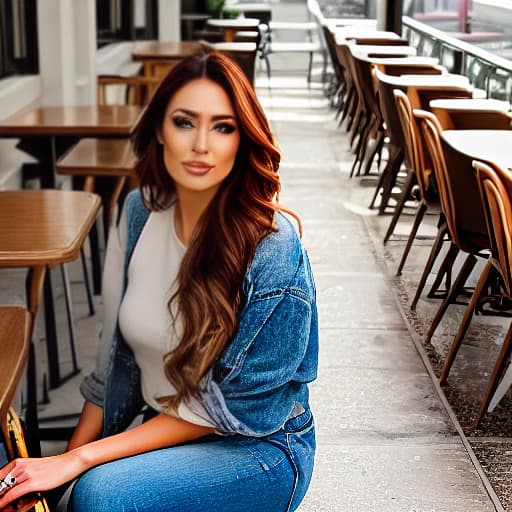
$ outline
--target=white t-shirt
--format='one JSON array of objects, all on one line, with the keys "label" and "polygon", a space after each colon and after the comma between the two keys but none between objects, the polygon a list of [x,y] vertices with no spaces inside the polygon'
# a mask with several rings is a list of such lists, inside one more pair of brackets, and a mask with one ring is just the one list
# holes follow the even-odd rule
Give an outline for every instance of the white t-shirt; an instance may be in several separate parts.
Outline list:
[{"label": "white t-shirt", "polygon": [[[178,321],[174,323],[168,308],[168,301],[186,248],[176,236],[174,221],[174,205],[167,210],[159,212],[151,212],[134,249],[128,268],[128,285],[119,309],[119,326],[121,333],[132,350],[136,361],[141,371],[141,384],[143,398],[148,405],[161,413],[165,407],[157,402],[157,398],[175,394],[176,390],[165,375],[163,357],[180,341],[181,327]],[[105,269],[107,282],[106,289],[115,289],[119,297],[122,284],[123,263],[126,243],[126,235],[123,228],[125,223],[122,218],[120,234],[111,237]],[[214,426],[203,406],[199,401],[192,399],[188,402],[180,404],[177,413],[179,417],[191,423],[206,426]]]}]

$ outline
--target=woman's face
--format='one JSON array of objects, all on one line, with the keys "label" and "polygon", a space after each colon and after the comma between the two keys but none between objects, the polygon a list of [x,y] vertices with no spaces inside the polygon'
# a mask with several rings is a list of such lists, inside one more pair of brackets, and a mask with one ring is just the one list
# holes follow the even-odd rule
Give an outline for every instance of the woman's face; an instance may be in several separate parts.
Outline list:
[{"label": "woman's face", "polygon": [[163,146],[163,156],[166,169],[175,183],[178,196],[183,192],[215,192],[221,183],[231,172],[240,143],[240,131],[233,107],[227,94],[218,84],[205,77],[189,82],[176,92],[168,104],[158,139]]}]

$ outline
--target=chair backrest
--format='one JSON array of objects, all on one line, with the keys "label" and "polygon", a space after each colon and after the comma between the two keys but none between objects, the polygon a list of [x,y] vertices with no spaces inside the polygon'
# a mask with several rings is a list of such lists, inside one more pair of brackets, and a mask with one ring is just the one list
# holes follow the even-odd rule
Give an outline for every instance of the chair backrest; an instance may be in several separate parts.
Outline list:
[{"label": "chair backrest", "polygon": [[337,79],[339,83],[343,82],[344,78],[343,73],[343,68],[338,58],[336,45],[336,41],[334,35],[326,24],[322,25],[322,29],[327,48],[331,61],[332,66]]},{"label": "chair backrest", "polygon": [[365,106],[366,110],[372,113],[377,119],[381,119],[381,113],[376,92],[374,86],[373,68],[371,63],[367,60],[356,57],[358,56],[353,56],[354,69],[356,74],[356,86]]},{"label": "chair backrest", "polygon": [[470,130],[474,129],[507,130],[512,129],[512,118],[509,113],[492,110],[466,110],[456,109],[452,110],[446,109],[436,109],[435,113],[444,129],[463,129]]},{"label": "chair backrest", "polygon": [[406,74],[442,75],[446,70],[441,66],[435,64],[431,65],[427,64],[421,65],[393,64],[379,63],[375,65],[384,73],[388,75],[395,76],[400,76]]},{"label": "chair backrest", "polygon": [[403,87],[397,86],[393,78],[386,75],[378,70],[375,70],[375,75],[377,80],[379,99],[382,115],[386,124],[387,134],[390,139],[390,143],[399,147],[403,146],[404,136],[401,123],[399,118],[394,95],[394,90],[398,89],[404,91],[407,89]]},{"label": "chair backrest", "polygon": [[491,252],[495,265],[502,275],[508,296],[512,296],[512,176],[510,172],[504,170],[498,165],[494,163],[490,165],[479,161],[474,161],[473,166],[476,172],[484,209],[485,218],[491,246]]},{"label": "chair backrest", "polygon": [[258,49],[256,43],[246,42],[248,43],[232,42],[223,42],[221,43],[214,43],[210,46],[214,48],[221,53],[223,53],[237,63],[251,83],[254,87],[255,71],[255,66],[256,56]]},{"label": "chair backrest", "polygon": [[472,161],[470,157],[460,153],[446,143],[441,136],[442,129],[432,113],[415,109],[413,114],[419,121],[420,129],[432,160],[442,208],[446,218],[450,235],[454,243],[462,250],[470,253],[474,253],[490,247],[481,199],[475,174],[472,168]]},{"label": "chair backrest", "polygon": [[[420,136],[416,120],[413,115],[411,106],[406,94],[402,90],[395,89],[394,94],[398,115],[401,123],[404,139],[407,159],[415,174],[422,197],[426,198],[434,196],[430,192],[431,187],[430,182],[432,171],[432,167],[430,158],[426,159],[420,140]],[[426,165],[427,160],[430,165]]]},{"label": "chair backrest", "polygon": [[[98,75],[98,105],[104,105],[114,103],[132,105],[146,105],[149,101],[160,82],[159,77],[133,76],[107,75]],[[113,99],[109,97],[108,91],[114,89],[122,94],[115,95]]]},{"label": "chair backrest", "polygon": [[429,110],[429,105],[431,100],[445,98],[472,98],[472,93],[471,89],[461,86],[460,87],[456,86],[435,86],[431,87],[425,86],[420,87],[408,87],[407,93],[413,109],[418,109]]}]

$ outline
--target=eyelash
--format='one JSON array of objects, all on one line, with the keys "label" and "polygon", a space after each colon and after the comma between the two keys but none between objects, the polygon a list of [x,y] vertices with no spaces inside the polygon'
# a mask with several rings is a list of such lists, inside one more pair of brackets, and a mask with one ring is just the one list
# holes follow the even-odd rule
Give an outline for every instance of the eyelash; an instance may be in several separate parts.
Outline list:
[{"label": "eyelash", "polygon": [[[178,116],[172,118],[172,123],[173,121],[174,126],[180,129],[189,129],[194,127],[193,123],[187,118]],[[222,134],[230,134],[234,132],[236,128],[233,124],[224,122],[214,125],[213,130],[217,131]]]}]

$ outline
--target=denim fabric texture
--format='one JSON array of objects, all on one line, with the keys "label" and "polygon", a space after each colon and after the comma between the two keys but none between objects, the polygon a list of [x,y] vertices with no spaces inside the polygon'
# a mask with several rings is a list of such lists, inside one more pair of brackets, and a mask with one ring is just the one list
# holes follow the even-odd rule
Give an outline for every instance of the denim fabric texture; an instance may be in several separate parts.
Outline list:
[{"label": "denim fabric texture", "polygon": [[[305,494],[310,480],[315,449],[314,430],[310,410],[289,421],[281,433],[264,438],[253,438],[237,435],[186,444],[143,454],[105,464],[92,469],[83,475],[74,486],[67,510],[74,512],[153,512],[157,511],[176,512],[291,512],[295,510]],[[293,459],[289,455],[288,445],[293,449]]]},{"label": "denim fabric texture", "polygon": [[[308,383],[316,378],[318,350],[318,325],[314,282],[307,255],[293,226],[281,213],[277,215],[278,230],[269,234],[260,242],[243,282],[243,301],[236,333],[217,362],[201,382],[201,397],[204,406],[220,433],[228,437],[213,444],[227,455],[244,458],[242,452],[250,452],[264,470],[266,481],[272,483],[273,472],[264,468],[280,467],[289,476],[269,494],[276,497],[276,503],[257,508],[261,498],[270,488],[260,489],[259,477],[251,484],[237,477],[234,486],[249,487],[243,492],[252,497],[250,506],[241,506],[241,499],[230,509],[220,495],[219,505],[184,506],[176,510],[188,511],[260,511],[282,511],[295,510],[305,493],[311,477],[315,449],[313,420],[308,403]],[[104,436],[111,435],[126,429],[144,405],[140,389],[140,374],[131,351],[117,328],[111,346],[99,348],[110,351],[108,368],[98,368],[82,382],[81,390],[85,398],[104,407]],[[149,215],[137,190],[129,194],[125,202],[125,210],[128,234],[125,261],[125,289],[127,270],[131,255]],[[122,468],[133,459],[141,459],[136,465],[139,473],[146,466],[144,459],[153,467],[158,466],[153,457],[163,457],[170,450],[173,455],[168,456],[172,469],[175,450],[186,450],[196,444],[188,444],[107,464]],[[209,464],[206,454],[200,464],[209,473],[217,473],[215,455]],[[268,464],[264,455],[267,451],[282,458],[280,464]],[[80,490],[92,477],[90,472],[80,479],[75,495],[81,495]],[[221,477],[217,475],[209,483],[229,496],[227,488],[222,491]],[[282,488],[286,488],[286,504],[278,503]],[[80,508],[77,503],[75,510],[116,510],[116,508]],[[196,480],[196,472],[192,470],[191,484]],[[166,506],[152,510],[175,510]],[[134,466],[131,478],[138,473]],[[197,488],[198,500],[203,491]],[[103,471],[103,466],[91,472]],[[142,507],[132,510],[150,510]],[[160,482],[158,475],[153,481]]]}]

